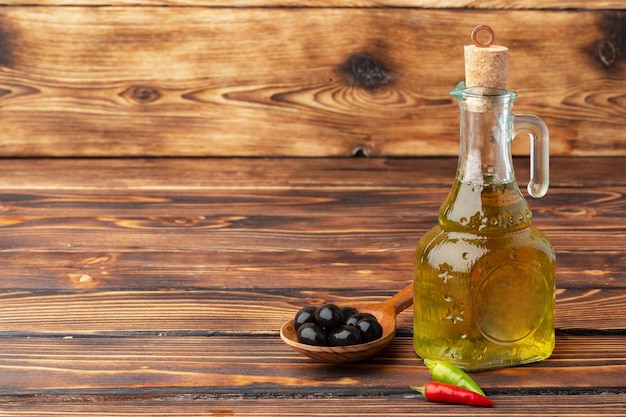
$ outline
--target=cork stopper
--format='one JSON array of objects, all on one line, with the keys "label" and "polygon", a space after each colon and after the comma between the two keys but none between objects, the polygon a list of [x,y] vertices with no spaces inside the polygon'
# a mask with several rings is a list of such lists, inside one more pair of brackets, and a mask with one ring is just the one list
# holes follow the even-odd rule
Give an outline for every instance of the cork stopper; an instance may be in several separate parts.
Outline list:
[{"label": "cork stopper", "polygon": [[[505,90],[507,87],[507,76],[508,48],[504,46],[494,45],[495,35],[492,29],[486,25],[480,25],[475,28],[470,36],[474,44],[464,46],[465,66],[465,80],[466,88],[475,87],[484,87],[501,89]],[[490,38],[485,42],[478,41],[478,34],[482,31],[486,31]]]}]

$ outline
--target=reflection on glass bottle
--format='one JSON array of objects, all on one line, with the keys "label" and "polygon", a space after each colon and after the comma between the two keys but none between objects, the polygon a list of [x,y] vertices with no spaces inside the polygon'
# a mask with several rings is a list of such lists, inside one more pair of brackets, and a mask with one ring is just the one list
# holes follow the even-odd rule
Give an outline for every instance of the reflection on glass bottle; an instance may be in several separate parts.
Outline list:
[{"label": "reflection on glass bottle", "polygon": [[439,224],[423,236],[416,249],[414,269],[415,290],[414,299],[414,344],[416,352],[423,358],[446,360],[470,371],[510,366],[541,360],[550,356],[554,346],[555,258],[553,247],[545,236],[531,224],[532,214],[516,183],[512,166],[510,143],[516,133],[529,133],[534,144],[531,182],[528,189],[533,197],[540,197],[547,191],[548,183],[547,145],[548,133],[542,121],[534,116],[513,116],[510,111],[516,96],[513,91],[474,87],[467,90],[462,82],[451,94],[459,100],[461,111],[461,151],[456,178],[450,193],[439,210]]}]

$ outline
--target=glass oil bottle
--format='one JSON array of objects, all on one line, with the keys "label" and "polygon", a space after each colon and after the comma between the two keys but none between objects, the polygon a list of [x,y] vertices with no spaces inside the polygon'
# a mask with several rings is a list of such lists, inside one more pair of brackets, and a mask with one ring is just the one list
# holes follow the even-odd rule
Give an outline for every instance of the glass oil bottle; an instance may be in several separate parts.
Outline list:
[{"label": "glass oil bottle", "polygon": [[[510,145],[515,135],[525,133],[531,138],[531,177],[527,192],[533,197],[542,197],[548,190],[548,130],[540,118],[530,115],[512,115],[512,107],[517,94],[504,88],[492,79],[479,82],[486,85],[468,86],[461,82],[451,94],[460,105],[460,153],[455,181],[449,194],[439,210],[439,223],[424,235],[418,243],[414,261],[414,348],[420,357],[451,362],[461,368],[472,371],[511,366],[542,360],[550,356],[554,347],[555,255],[549,240],[532,225],[532,213],[517,184],[513,170]],[[471,37],[478,48],[489,48],[475,41],[476,30]],[[466,83],[468,78],[466,48]]]}]

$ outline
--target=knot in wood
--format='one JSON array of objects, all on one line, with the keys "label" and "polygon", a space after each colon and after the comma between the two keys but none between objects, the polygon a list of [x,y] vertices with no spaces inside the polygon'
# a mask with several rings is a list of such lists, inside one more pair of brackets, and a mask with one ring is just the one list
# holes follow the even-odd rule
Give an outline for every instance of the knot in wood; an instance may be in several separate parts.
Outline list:
[{"label": "knot in wood", "polygon": [[368,54],[357,54],[351,56],[346,63],[345,67],[353,78],[355,84],[368,88],[375,88],[386,84],[392,80],[387,71],[374,57]]},{"label": "knot in wood", "polygon": [[352,156],[355,157],[370,157],[371,155],[370,151],[367,146],[363,145],[358,145],[352,152]]},{"label": "knot in wood", "polygon": [[612,67],[619,60],[624,58],[623,54],[626,50],[626,13],[617,11],[606,13],[601,25],[602,30],[605,34],[604,40],[599,41],[596,45],[596,54],[597,58],[607,69]]},{"label": "knot in wood", "polygon": [[605,67],[610,68],[614,64],[617,59],[617,48],[611,40],[604,40],[598,44],[597,50],[599,59]]},{"label": "knot in wood", "polygon": [[124,91],[121,95],[132,101],[140,103],[151,103],[156,101],[161,98],[161,93],[156,88],[144,86],[133,86]]}]

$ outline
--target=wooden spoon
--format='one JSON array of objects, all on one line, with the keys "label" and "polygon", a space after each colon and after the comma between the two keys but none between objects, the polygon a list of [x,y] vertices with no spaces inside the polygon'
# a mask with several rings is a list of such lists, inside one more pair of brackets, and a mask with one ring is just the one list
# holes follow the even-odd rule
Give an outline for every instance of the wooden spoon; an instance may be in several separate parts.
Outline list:
[{"label": "wooden spoon", "polygon": [[366,343],[357,345],[332,347],[308,345],[299,342],[293,324],[293,319],[284,323],[280,331],[280,335],[283,341],[295,350],[320,362],[333,363],[347,363],[360,361],[381,351],[391,340],[394,336],[396,331],[396,315],[413,304],[413,284],[411,284],[384,302],[363,304],[354,306],[360,312],[372,313],[377,319],[383,328],[382,338]]}]

